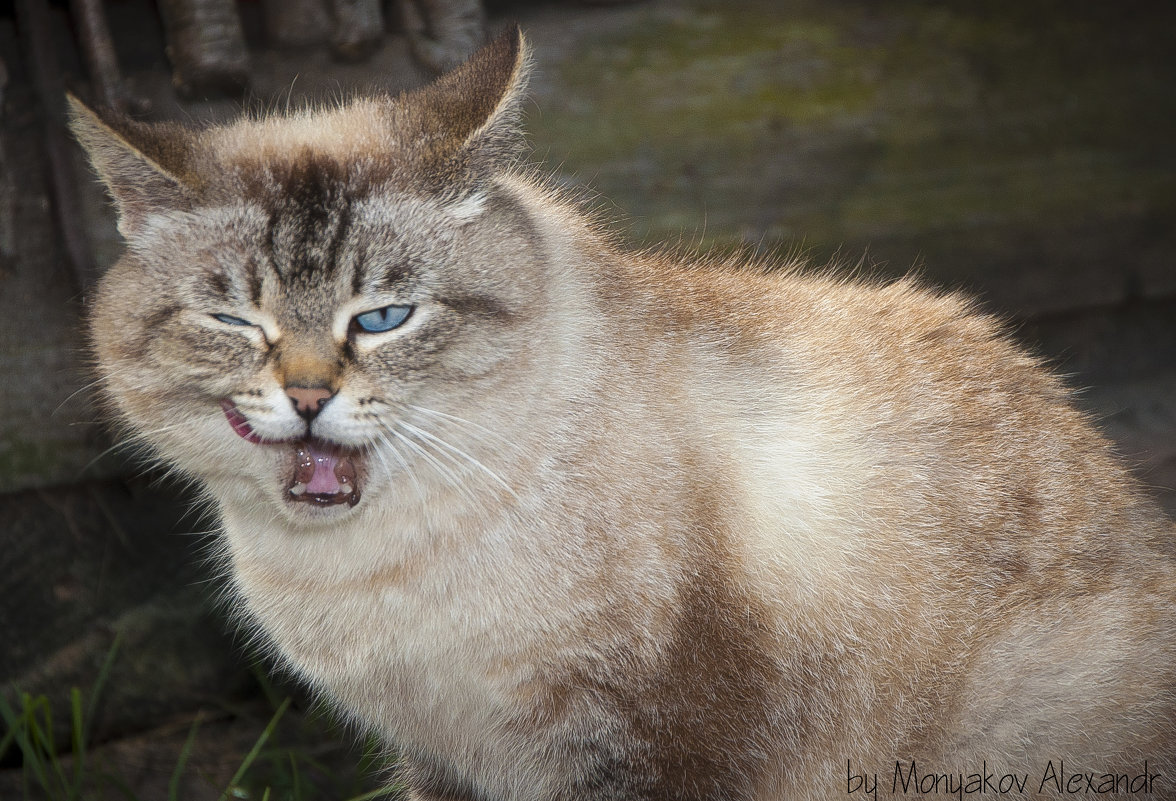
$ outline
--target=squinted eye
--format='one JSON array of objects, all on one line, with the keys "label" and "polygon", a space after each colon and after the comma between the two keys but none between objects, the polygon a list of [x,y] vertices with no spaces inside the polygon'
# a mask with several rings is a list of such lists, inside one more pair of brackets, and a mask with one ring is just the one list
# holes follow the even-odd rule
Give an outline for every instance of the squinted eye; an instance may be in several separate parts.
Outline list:
[{"label": "squinted eye", "polygon": [[219,321],[230,325],[245,326],[249,326],[253,325],[251,322],[228,314],[214,314],[210,315]]},{"label": "squinted eye", "polygon": [[355,316],[352,323],[362,331],[369,333],[377,333],[389,331],[401,325],[406,321],[413,310],[412,306],[391,305],[368,311]]}]

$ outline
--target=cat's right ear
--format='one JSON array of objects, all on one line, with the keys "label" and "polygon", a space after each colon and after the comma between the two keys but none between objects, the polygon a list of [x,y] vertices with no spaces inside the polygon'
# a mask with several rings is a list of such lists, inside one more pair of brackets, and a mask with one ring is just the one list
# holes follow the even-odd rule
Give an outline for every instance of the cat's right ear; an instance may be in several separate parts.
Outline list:
[{"label": "cat's right ear", "polygon": [[70,93],[67,97],[70,129],[88,155],[91,163],[114,199],[118,213],[118,228],[124,237],[131,238],[138,232],[149,214],[188,208],[192,191],[179,176],[177,170],[162,163],[164,156],[171,155],[172,162],[182,159],[187,132],[179,128],[148,125],[113,115],[102,116]]}]

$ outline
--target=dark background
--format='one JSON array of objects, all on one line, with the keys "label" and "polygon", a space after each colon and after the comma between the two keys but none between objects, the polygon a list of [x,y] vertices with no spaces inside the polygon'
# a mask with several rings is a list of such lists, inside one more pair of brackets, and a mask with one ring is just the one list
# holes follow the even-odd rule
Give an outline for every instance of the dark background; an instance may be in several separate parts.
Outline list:
[{"label": "dark background", "polygon": [[[576,186],[592,186],[635,244],[746,245],[892,276],[916,269],[934,284],[966,290],[1011,321],[1021,342],[1052,360],[1171,514],[1176,508],[1176,78],[1176,3],[948,2],[649,0],[607,5],[547,2],[489,4],[491,29],[518,19],[535,49],[535,70],[527,122],[535,157]],[[61,230],[46,151],[60,110],[38,104],[12,6],[0,6],[0,51],[6,68],[0,137],[0,689],[12,701],[18,689],[47,695],[59,720],[57,740],[68,743],[68,688],[91,687],[118,631],[121,637],[92,734],[99,759],[144,798],[160,798],[196,714],[203,715],[183,798],[216,797],[282,697],[298,689],[271,685],[215,607],[215,569],[202,558],[212,522],[189,510],[183,492],[109,447],[113,438],[98,422],[81,321],[89,276],[72,272],[64,243],[80,236],[99,271],[117,257],[119,245],[105,198],[72,150],[77,231]],[[105,5],[129,88],[152,103],[148,118],[209,119],[252,107],[343,95],[355,88],[406,88],[427,80],[394,27],[369,61],[342,66],[322,48],[272,50],[250,29],[251,89],[235,97],[176,99],[157,11],[147,0],[116,0]],[[286,736],[317,760],[347,765],[359,762],[299,696]],[[53,5],[51,35],[68,83],[88,92],[66,5]],[[20,797],[20,752],[12,746],[0,755],[0,797]]]}]

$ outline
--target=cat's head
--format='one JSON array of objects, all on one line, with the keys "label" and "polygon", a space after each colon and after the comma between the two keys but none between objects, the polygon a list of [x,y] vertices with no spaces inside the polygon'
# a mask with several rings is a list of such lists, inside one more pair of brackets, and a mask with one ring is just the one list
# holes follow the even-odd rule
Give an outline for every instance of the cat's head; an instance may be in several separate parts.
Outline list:
[{"label": "cat's head", "polygon": [[526,45],[517,29],[493,41],[462,67],[424,89],[401,96],[361,99],[334,107],[198,129],[144,124],[94,112],[71,98],[73,129],[115,200],[127,255],[101,280],[93,306],[92,335],[106,391],[129,428],[182,470],[203,479],[219,494],[264,499],[290,520],[311,524],[339,519],[404,470],[460,476],[479,463],[477,443],[490,441],[492,432],[470,419],[481,402],[504,396],[496,384],[528,357],[547,279],[533,227],[497,179],[511,170],[520,147],[517,120],[526,68]]}]

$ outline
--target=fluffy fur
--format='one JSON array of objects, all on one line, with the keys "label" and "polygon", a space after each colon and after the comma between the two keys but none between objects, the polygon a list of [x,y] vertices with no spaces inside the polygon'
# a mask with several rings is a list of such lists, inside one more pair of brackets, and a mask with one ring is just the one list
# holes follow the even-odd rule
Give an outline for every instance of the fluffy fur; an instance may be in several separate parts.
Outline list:
[{"label": "fluffy fur", "polygon": [[[398,750],[413,799],[844,799],[856,775],[876,774],[882,796],[896,768],[916,760],[920,774],[1028,774],[1028,797],[1056,797],[1040,776],[1064,759],[1066,772],[1157,773],[1155,798],[1176,788],[1176,635],[1173,527],[1141,493],[1058,381],[959,296],[931,292],[910,281],[881,285],[627,250],[517,162],[517,116],[526,73],[526,45],[516,30],[495,41],[461,68],[417,93],[194,130],[132,123],[74,105],[73,127],[117,203],[128,251],[102,281],[93,304],[92,335],[107,394],[121,421],[216,499],[240,608],[296,672]],[[292,503],[289,490],[297,442],[312,442],[353,463],[362,495],[356,505]],[[389,306],[413,309],[405,324],[380,334],[356,328],[356,315]],[[287,395],[293,388],[330,397],[308,423]],[[246,421],[234,433],[226,403]]]}]

